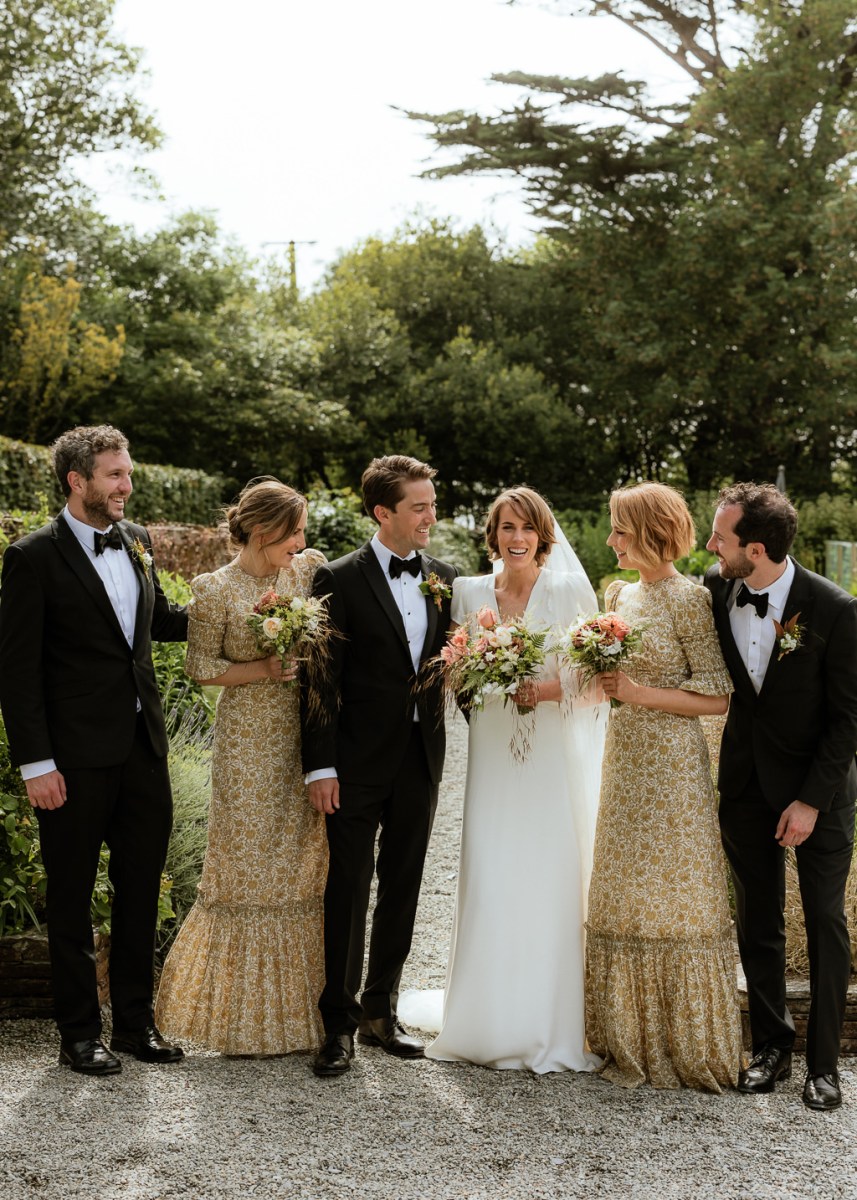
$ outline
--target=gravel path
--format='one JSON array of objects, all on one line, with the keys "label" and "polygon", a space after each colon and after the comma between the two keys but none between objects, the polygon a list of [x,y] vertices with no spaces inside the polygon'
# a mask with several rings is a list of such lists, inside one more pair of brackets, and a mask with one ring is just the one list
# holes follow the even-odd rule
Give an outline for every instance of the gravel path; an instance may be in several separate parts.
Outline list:
[{"label": "gravel path", "polygon": [[[401,1063],[376,1050],[361,1049],[349,1074],[341,1080],[316,1081],[303,1054],[276,1060],[237,1060],[193,1053],[178,1067],[149,1067],[125,1058],[122,1075],[96,1082],[56,1066],[56,1033],[48,1022],[2,1022],[0,1026],[0,1196],[5,1200],[109,1200],[236,1199],[321,1200],[362,1197],[384,1200],[556,1200],[581,1197],[745,1200],[751,1198],[826,1200],[857,1197],[857,1059],[843,1062],[844,1107],[835,1114],[810,1114],[800,1102],[802,1061],[790,1082],[768,1097],[712,1096],[691,1092],[624,1091],[589,1075],[567,1074],[542,1076],[428,1062]],[[465,729],[458,718],[453,724],[447,772],[427,870],[413,954],[403,984],[442,987],[454,893],[463,786]]]}]

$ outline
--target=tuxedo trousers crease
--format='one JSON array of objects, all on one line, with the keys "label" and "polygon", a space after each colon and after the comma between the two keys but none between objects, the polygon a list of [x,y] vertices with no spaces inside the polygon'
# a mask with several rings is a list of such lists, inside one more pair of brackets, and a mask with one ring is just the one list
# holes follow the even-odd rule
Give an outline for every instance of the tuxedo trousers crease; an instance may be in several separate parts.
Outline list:
[{"label": "tuxedo trousers crease", "polygon": [[129,1032],[142,1029],[152,1021],[155,934],[161,875],[165,861],[172,819],[172,799],[166,758],[155,753],[142,719],[138,716],[135,740],[126,762],[114,768],[61,768],[67,787],[67,802],[56,810],[37,810],[43,859],[47,874],[47,920],[57,1025],[65,1041],[76,1041],[98,1036],[101,1030],[90,906],[102,842],[110,849],[109,875],[114,889],[111,912],[110,989],[114,1028]]},{"label": "tuxedo trousers crease", "polygon": [[[411,944],[424,864],[437,801],[437,788],[431,781],[419,726],[415,723],[396,773],[388,784],[374,786],[349,782],[345,773],[340,780],[340,809],[326,818],[330,861],[324,899],[326,980],[319,1006],[327,1035],[355,1030],[361,1018],[378,1019],[395,1015],[399,981]],[[377,898],[372,920],[365,987],[358,1001],[364,963],[367,916],[372,880],[377,871]],[[374,845],[379,830],[377,864]]]}]

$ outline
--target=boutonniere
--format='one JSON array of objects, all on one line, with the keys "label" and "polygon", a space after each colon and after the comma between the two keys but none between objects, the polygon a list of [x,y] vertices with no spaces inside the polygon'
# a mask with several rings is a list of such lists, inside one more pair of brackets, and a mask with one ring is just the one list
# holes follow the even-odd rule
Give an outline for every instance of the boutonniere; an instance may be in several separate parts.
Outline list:
[{"label": "boutonniere", "polygon": [[424,581],[419,584],[419,589],[422,594],[432,600],[439,612],[444,600],[450,600],[452,596],[452,589],[433,571]]},{"label": "boutonniere", "polygon": [[772,618],[776,632],[776,643],[778,650],[778,662],[801,646],[805,630],[804,626],[799,623],[800,612],[798,612],[783,624]]},{"label": "boutonniere", "polygon": [[153,563],[153,557],[139,538],[136,538],[130,548],[130,553],[144,573],[148,575]]}]

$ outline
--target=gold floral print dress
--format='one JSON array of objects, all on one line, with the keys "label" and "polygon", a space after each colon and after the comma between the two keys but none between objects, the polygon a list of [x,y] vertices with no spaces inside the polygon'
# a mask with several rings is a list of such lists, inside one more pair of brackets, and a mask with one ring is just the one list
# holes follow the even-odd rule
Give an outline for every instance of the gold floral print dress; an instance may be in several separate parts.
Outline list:
[{"label": "gold floral print dress", "polygon": [[[699,720],[625,704],[611,711],[606,743],[589,904],[586,968],[586,1029],[591,1049],[605,1059],[604,1077],[630,1088],[646,1081],[659,1088],[693,1087],[717,1092],[736,1083],[743,1056],[726,880],[708,753]],[[628,662],[627,675],[641,684],[721,696],[733,691],[713,626],[708,591],[682,576],[675,576],[652,583],[612,584],[605,595],[606,608],[616,610],[630,625],[646,625],[642,647]]]},{"label": "gold floral print dress", "polygon": [[[317,1005],[324,983],[323,946],[323,894],[328,864],[324,820],[308,803],[301,767],[298,687],[266,679],[222,689],[218,699],[212,758],[212,786],[207,847],[197,901],[189,913],[164,964],[155,1016],[163,1033],[231,1055],[276,1055],[317,1048],[323,1037]],[[244,619],[262,594],[272,588],[284,594],[309,596],[314,572],[324,556],[309,549],[294,559],[292,567],[262,579],[249,575],[235,562],[193,581],[186,670],[193,678],[211,679],[225,672],[231,664],[263,657]]]}]

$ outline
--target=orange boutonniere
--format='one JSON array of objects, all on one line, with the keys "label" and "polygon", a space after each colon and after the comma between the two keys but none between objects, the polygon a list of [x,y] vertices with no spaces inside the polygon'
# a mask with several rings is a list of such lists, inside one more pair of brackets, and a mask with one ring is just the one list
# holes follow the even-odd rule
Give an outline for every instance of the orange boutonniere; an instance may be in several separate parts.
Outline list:
[{"label": "orange boutonniere", "polygon": [[419,584],[419,589],[422,594],[433,601],[439,612],[445,600],[450,600],[452,596],[451,588],[433,571],[424,581]]},{"label": "orange boutonniere", "polygon": [[798,612],[783,624],[772,618],[777,635],[776,642],[778,650],[778,661],[798,648],[802,644],[804,633],[804,628],[799,622],[800,613]]}]

